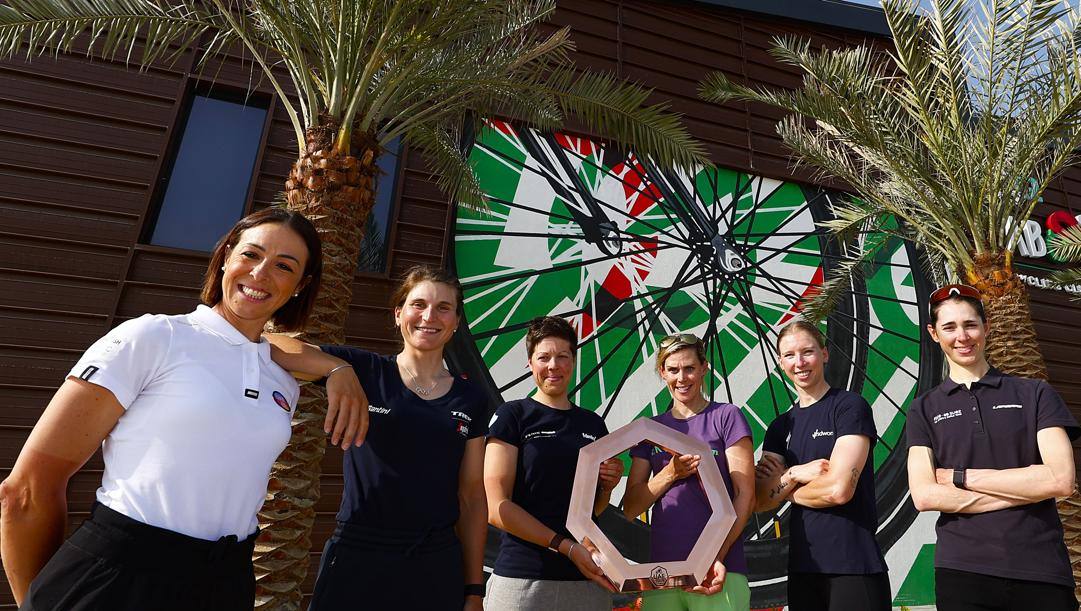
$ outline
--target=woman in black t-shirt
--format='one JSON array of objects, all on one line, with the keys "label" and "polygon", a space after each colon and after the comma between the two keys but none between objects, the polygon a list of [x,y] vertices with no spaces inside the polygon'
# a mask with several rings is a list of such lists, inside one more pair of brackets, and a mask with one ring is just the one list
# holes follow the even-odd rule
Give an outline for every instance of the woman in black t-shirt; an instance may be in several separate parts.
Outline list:
[{"label": "woman in black t-shirt", "polygon": [[487,514],[483,485],[483,466],[486,401],[477,387],[443,368],[443,351],[461,321],[462,295],[457,280],[442,272],[417,266],[409,271],[394,297],[394,319],[404,343],[398,355],[386,356],[348,346],[317,347],[280,337],[272,339],[283,353],[274,360],[293,371],[327,378],[328,392],[359,382],[352,392],[367,399],[370,425],[363,445],[346,449],[343,473],[344,489],[335,532],[325,547],[310,610],[482,611],[483,556]]},{"label": "woman in black t-shirt", "polygon": [[[601,416],[573,405],[568,398],[568,386],[574,371],[578,335],[564,319],[545,316],[531,321],[526,337],[528,363],[538,390],[533,397],[502,404],[489,424],[484,473],[490,523],[504,531],[493,575],[488,581],[487,611],[610,611],[612,586],[592,559],[590,551],[570,537],[565,527],[579,450],[608,432]],[[607,507],[612,490],[622,477],[623,465],[615,457],[600,465],[600,483],[594,508],[597,515]]]}]

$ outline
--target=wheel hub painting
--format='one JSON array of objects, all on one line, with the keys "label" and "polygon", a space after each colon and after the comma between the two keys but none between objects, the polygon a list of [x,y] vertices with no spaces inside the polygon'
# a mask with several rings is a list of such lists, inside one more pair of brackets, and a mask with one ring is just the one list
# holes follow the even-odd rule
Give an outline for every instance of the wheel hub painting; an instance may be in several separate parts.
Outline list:
[{"label": "wheel hub painting", "polygon": [[[580,340],[571,398],[576,404],[603,415],[610,430],[665,411],[672,400],[654,370],[659,340],[678,331],[703,337],[712,371],[703,389],[712,399],[740,405],[751,426],[757,448],[770,421],[791,406],[795,392],[777,365],[775,342],[778,330],[794,318],[844,256],[844,250],[818,225],[831,217],[832,192],[714,167],[679,173],[580,137],[523,130],[503,121],[489,121],[478,133],[469,156],[490,204],[490,213],[458,208],[455,224],[453,264],[463,284],[471,361],[502,401],[520,398],[534,391],[524,349],[525,326],[535,316],[554,315],[571,320]],[[826,375],[831,384],[861,393],[872,406],[879,439],[874,452],[883,550],[888,549],[904,535],[916,513],[908,505],[902,441],[905,408],[916,393],[929,388],[938,372],[922,337],[918,294],[924,294],[923,278],[910,245],[868,232],[858,238],[880,246],[873,263],[852,285],[823,326],[831,356]],[[782,599],[787,506],[775,512],[754,515],[745,532],[757,605]]]}]

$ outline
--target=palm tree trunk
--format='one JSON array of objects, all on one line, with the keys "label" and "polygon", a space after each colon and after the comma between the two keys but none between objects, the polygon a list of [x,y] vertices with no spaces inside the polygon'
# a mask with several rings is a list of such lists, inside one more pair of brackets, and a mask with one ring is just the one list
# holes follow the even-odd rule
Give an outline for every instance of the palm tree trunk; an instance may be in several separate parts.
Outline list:
[{"label": "palm tree trunk", "polygon": [[[992,324],[987,340],[986,353],[990,363],[1005,373],[1029,378],[1048,379],[1046,367],[1040,350],[1031,316],[1026,286],[1007,264],[1004,254],[994,255],[980,255],[975,258],[975,269],[968,273],[969,281],[981,292],[988,319]],[[1064,531],[1064,539],[1068,550],[1077,588],[1074,592],[1081,598],[1081,496],[1075,486],[1074,494],[1058,502],[1057,507]]]},{"label": "palm tree trunk", "polygon": [[[369,134],[355,140],[352,149],[357,155],[341,155],[334,151],[333,142],[338,126],[328,119],[323,125],[308,130],[306,152],[293,166],[286,188],[286,198],[289,209],[303,213],[312,221],[321,236],[324,261],[322,283],[315,307],[301,338],[312,343],[342,343],[364,224],[373,203],[379,145]],[[322,427],[327,408],[325,392],[320,386],[303,385],[292,427],[292,437],[288,446],[273,466],[267,499],[259,515],[261,533],[254,553],[257,587],[255,609],[271,611],[301,609],[301,588],[309,571],[311,542],[310,537],[315,518],[315,506],[320,494],[320,467],[328,441]]]}]

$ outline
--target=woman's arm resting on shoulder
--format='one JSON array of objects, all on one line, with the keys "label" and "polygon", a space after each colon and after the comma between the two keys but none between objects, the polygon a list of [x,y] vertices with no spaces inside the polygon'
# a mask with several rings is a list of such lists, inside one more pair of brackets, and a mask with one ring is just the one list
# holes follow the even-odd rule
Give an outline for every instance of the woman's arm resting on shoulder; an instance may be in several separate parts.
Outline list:
[{"label": "woman's arm resting on shoulder", "polygon": [[[463,549],[465,584],[484,584],[483,565],[484,550],[487,532],[488,511],[484,485],[485,441],[484,437],[476,437],[467,441],[464,455],[460,466],[458,496],[459,494],[460,515],[455,528]],[[480,601],[474,596],[468,596],[466,600],[467,605],[477,605]]]},{"label": "woman's arm resting on shoulder", "polygon": [[867,436],[851,434],[839,437],[835,443],[828,462],[828,470],[798,489],[792,496],[793,502],[810,508],[822,508],[842,505],[850,501],[855,491],[861,472],[865,465],[870,446],[870,440]]},{"label": "woman's arm resting on shoulder", "polygon": [[[965,475],[965,487],[969,490],[1029,503],[1036,503],[1050,498],[1071,496],[1075,486],[1075,470],[1072,446],[1063,427],[1049,427],[1037,431],[1037,444],[1043,464],[1038,464],[1020,468],[1004,469],[967,469]],[[936,480],[941,484],[952,484],[953,470],[940,468],[936,472]]]},{"label": "woman's arm resting on shoulder", "polygon": [[920,511],[938,511],[946,513],[983,513],[1022,505],[1027,503],[993,495],[956,488],[951,484],[947,485],[938,483],[934,466],[932,448],[925,446],[914,446],[909,449],[908,464],[909,487],[914,505]]},{"label": "woman's arm resting on shoulder", "polygon": [[324,423],[324,432],[331,434],[330,442],[346,450],[351,443],[360,446],[365,439],[369,424],[368,399],[353,368],[344,360],[326,353],[317,347],[283,334],[264,334],[271,345],[271,357],[278,365],[300,380],[318,380],[326,377],[328,408]]},{"label": "woman's arm resting on shoulder", "polygon": [[68,378],[52,399],[24,445],[10,474],[0,485],[0,556],[17,605],[21,604],[30,584],[62,542],[66,520],[66,487],[71,476],[87,462],[125,411],[110,390],[76,378]]}]

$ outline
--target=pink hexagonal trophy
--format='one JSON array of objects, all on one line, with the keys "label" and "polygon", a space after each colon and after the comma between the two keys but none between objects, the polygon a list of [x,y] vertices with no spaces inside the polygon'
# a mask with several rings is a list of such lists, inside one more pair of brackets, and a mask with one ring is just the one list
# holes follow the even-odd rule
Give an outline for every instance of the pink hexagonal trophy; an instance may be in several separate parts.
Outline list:
[{"label": "pink hexagonal trophy", "polygon": [[[707,444],[649,419],[639,419],[580,449],[567,522],[568,531],[580,542],[588,539],[596,548],[595,561],[620,591],[632,591],[692,586],[702,583],[735,520],[735,511],[715,460],[706,460],[714,454]],[[686,560],[638,564],[627,560],[609,540],[592,519],[600,463],[642,442],[646,441],[679,454],[696,454],[703,457],[698,469],[701,484],[712,509],[712,514]]]}]

